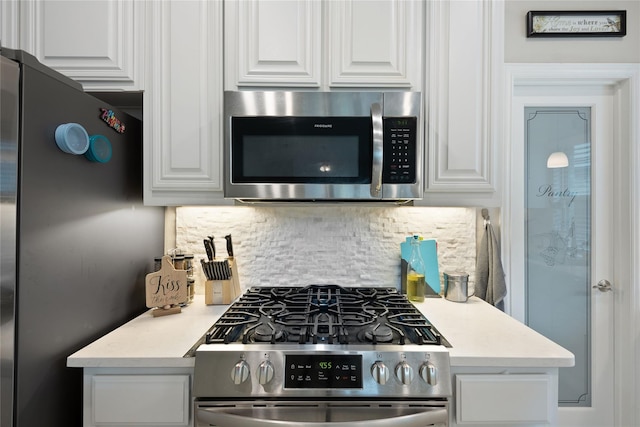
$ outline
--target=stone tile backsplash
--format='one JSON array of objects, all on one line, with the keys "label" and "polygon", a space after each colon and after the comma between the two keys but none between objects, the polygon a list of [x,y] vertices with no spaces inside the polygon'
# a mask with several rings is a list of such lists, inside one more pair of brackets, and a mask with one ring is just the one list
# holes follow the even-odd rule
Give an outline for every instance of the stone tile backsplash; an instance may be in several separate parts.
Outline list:
[{"label": "stone tile backsplash", "polygon": [[232,235],[241,284],[244,289],[253,286],[280,286],[318,284],[338,284],[348,286],[400,286],[400,243],[413,233],[429,238],[437,238],[440,275],[445,271],[467,271],[473,281],[476,253],[476,210],[472,208],[385,207],[305,205],[291,206],[178,207],[175,211],[176,247],[187,253],[194,253],[196,262],[196,293],[203,293],[204,278],[200,266],[200,259],[206,257],[202,241],[209,235],[215,235],[217,255],[226,257],[225,234]]}]

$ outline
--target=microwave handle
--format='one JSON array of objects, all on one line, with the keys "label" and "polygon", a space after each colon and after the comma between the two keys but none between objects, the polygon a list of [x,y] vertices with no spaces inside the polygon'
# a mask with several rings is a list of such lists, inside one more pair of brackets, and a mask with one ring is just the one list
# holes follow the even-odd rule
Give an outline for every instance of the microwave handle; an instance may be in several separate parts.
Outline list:
[{"label": "microwave handle", "polygon": [[372,176],[370,192],[371,196],[377,198],[381,197],[380,193],[382,188],[383,150],[383,131],[382,108],[379,103],[372,103],[371,108],[372,129],[373,143],[372,170]]}]

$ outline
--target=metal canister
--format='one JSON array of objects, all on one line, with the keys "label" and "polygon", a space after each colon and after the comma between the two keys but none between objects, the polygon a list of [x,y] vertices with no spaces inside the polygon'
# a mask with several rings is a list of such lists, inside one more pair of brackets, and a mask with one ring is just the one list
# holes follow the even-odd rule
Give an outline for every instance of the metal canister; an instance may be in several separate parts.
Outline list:
[{"label": "metal canister", "polygon": [[444,295],[446,299],[455,302],[466,302],[470,296],[468,284],[469,275],[467,273],[459,272],[443,273],[444,283]]}]

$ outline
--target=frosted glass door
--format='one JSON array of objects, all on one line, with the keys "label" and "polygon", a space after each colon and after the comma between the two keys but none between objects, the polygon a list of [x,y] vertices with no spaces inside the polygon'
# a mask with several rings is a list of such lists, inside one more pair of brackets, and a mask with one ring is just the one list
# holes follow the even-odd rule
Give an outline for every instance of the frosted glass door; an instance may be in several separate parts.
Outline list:
[{"label": "frosted glass door", "polygon": [[591,238],[591,109],[587,107],[574,108],[566,107],[526,107],[525,112],[525,249],[526,324],[575,354],[575,367],[559,369],[559,406],[591,406],[591,380],[590,376],[591,356]]}]

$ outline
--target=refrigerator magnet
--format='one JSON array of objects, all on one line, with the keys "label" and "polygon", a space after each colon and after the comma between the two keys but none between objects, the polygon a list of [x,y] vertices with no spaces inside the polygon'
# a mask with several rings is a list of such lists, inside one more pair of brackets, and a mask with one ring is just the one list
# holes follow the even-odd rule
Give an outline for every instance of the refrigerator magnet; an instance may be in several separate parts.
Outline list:
[{"label": "refrigerator magnet", "polygon": [[115,115],[113,110],[102,108],[100,108],[101,112],[101,119],[107,123],[111,128],[120,133],[125,133],[125,124],[120,121]]}]

